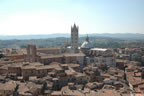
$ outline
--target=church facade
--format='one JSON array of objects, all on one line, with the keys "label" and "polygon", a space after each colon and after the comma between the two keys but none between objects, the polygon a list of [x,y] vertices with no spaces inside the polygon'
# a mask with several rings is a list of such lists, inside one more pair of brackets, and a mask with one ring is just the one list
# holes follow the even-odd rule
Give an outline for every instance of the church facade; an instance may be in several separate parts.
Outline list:
[{"label": "church facade", "polygon": [[116,58],[114,53],[112,49],[97,48],[95,48],[89,40],[88,35],[87,36],[85,40],[82,44],[80,48],[80,51],[84,53],[86,55],[85,58],[85,63],[88,64],[97,64],[95,65],[103,64],[108,66],[111,67],[116,65]]}]

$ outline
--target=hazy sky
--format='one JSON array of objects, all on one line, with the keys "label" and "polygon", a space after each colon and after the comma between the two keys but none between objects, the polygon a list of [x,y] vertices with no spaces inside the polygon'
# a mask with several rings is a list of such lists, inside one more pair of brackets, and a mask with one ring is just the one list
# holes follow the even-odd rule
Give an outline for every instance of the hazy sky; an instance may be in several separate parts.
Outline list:
[{"label": "hazy sky", "polygon": [[74,23],[78,24],[79,28],[79,32],[84,34],[95,33],[144,33],[144,0],[0,0],[0,35],[13,35],[34,34],[42,34],[63,33],[70,33],[70,28]]}]

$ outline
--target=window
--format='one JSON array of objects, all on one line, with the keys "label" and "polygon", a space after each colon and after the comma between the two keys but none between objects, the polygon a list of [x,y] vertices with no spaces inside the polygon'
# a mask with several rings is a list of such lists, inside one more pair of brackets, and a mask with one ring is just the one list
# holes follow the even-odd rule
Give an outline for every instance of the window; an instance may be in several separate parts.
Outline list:
[{"label": "window", "polygon": [[39,73],[40,73],[39,69],[38,72]]},{"label": "window", "polygon": [[91,58],[90,63],[94,63],[94,60],[92,59]]}]

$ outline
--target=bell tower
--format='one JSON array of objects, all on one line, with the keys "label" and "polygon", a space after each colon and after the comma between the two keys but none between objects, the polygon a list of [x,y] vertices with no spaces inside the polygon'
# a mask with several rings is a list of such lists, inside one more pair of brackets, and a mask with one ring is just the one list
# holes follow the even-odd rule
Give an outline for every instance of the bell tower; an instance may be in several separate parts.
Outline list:
[{"label": "bell tower", "polygon": [[36,46],[34,45],[28,45],[27,50],[27,60],[25,61],[30,62],[36,62],[37,61],[36,56],[37,58]]},{"label": "bell tower", "polygon": [[77,53],[78,53],[78,34],[79,28],[78,25],[77,27],[75,23],[72,27],[71,25],[71,46],[72,52]]}]

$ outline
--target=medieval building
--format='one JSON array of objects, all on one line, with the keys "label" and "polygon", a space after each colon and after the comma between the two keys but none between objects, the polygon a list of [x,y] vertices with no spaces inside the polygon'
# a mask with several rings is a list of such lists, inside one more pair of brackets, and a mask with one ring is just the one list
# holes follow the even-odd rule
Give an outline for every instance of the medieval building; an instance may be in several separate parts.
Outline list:
[{"label": "medieval building", "polygon": [[63,53],[63,49],[59,48],[36,48],[36,46],[34,45],[28,45],[27,49],[27,53],[24,57],[26,62],[40,62],[46,65],[51,63],[52,62],[67,63],[76,63],[80,64],[81,68],[83,65],[92,64],[104,64],[110,66],[115,66],[115,56],[112,50],[108,49],[96,48],[95,49],[93,45],[90,41],[88,35],[87,36],[85,40],[79,48],[78,41],[79,43],[78,30],[78,25],[77,27],[75,23],[71,28],[71,46],[65,48],[65,50]]}]

